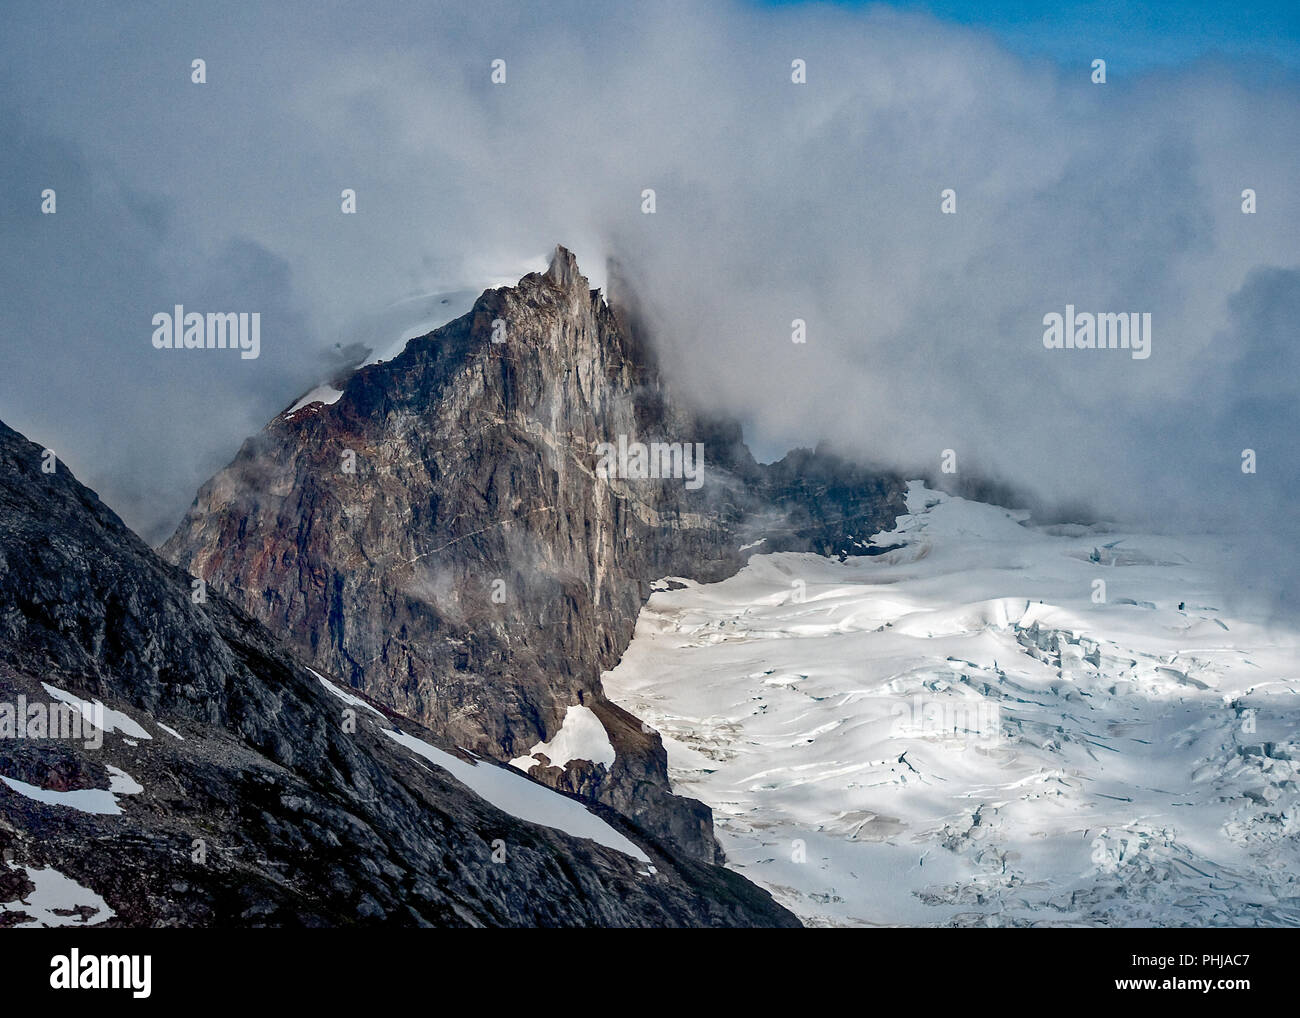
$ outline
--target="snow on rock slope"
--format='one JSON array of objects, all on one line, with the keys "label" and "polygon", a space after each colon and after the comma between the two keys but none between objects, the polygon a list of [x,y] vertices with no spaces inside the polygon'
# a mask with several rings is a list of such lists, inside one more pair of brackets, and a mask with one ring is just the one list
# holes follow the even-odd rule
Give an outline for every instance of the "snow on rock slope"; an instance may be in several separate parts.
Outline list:
[{"label": "snow on rock slope", "polygon": [[[201,605],[191,599],[191,577],[161,560],[61,464],[50,474],[42,470],[43,449],[0,423],[0,778],[0,885],[0,926],[234,927],[415,926],[795,926],[795,918],[746,880],[713,864],[669,855],[650,837],[638,855],[639,828],[609,808],[581,803],[519,773],[463,754],[454,742],[313,675],[268,632],[213,590]],[[519,820],[529,810],[545,823]]]},{"label": "snow on rock slope", "polygon": [[[397,302],[375,317],[363,334],[360,345],[368,351],[366,357],[357,364],[358,368],[391,360],[401,354],[412,339],[424,336],[471,310],[481,290],[459,289],[454,291],[425,293]],[[291,420],[301,412],[335,404],[343,396],[343,390],[331,382],[324,382],[305,393],[281,414],[282,419]],[[508,285],[502,281],[496,285]]]},{"label": "snow on rock slope", "polygon": [[530,755],[516,758],[510,761],[511,765],[528,772],[539,764],[538,755],[545,756],[551,765],[563,768],[572,760],[584,760],[611,768],[617,756],[605,728],[593,710],[585,706],[573,705],[568,707],[560,730],[550,741],[540,741],[531,748]]},{"label": "snow on rock slope", "polygon": [[[380,318],[374,329],[375,337],[370,341],[371,351],[361,367],[394,359],[402,353],[411,339],[421,337],[470,311],[482,291],[477,288],[463,288],[454,291],[429,293],[408,299],[392,306],[386,316]],[[515,281],[511,279],[499,281],[497,285],[510,285]]]},{"label": "snow on rock slope", "polygon": [[282,414],[287,418],[292,417],[302,410],[315,404],[334,405],[342,395],[342,390],[327,383],[310,390]]},{"label": "snow on rock slope", "polygon": [[546,786],[528,779],[502,765],[491,763],[471,764],[399,730],[384,729],[383,734],[450,773],[482,798],[503,811],[523,820],[560,830],[575,837],[586,838],[648,863],[650,858],[634,843],[591,812],[582,802],[565,796]]},{"label": "snow on rock slope", "polygon": [[[514,817],[562,831],[575,837],[586,838],[646,862],[650,859],[636,844],[594,814],[580,801],[563,795],[544,785],[527,779],[507,768],[487,762],[468,762],[398,729],[385,726],[382,730],[385,736],[446,771],[481,798]],[[383,719],[384,714],[360,698],[342,689],[312,669],[308,669],[330,693],[353,706],[362,708]],[[592,722],[600,726],[594,714],[587,710]],[[570,708],[570,713],[583,710],[587,708]]]},{"label": "snow on rock slope", "polygon": [[16,916],[15,928],[83,927],[97,925],[114,917],[115,912],[98,893],[79,884],[54,868],[31,868],[5,863],[8,870],[13,871],[33,885],[33,889],[14,901],[0,902],[0,917],[7,912]]},{"label": "snow on rock slope", "polygon": [[810,924],[1087,925],[1275,925],[1300,923],[1300,845],[1297,633],[1253,617],[1226,617],[1209,557],[1231,553],[1208,542],[1071,527],[1033,528],[1019,514],[931,491],[914,481],[895,530],[873,539],[884,554],[838,562],[808,554],[755,555],[744,570],[724,582],[653,593],[621,664],[602,677],[609,696],[663,733],[675,789],[710,804],[729,865],[761,885]]},{"label": "snow on rock slope", "polygon": [[37,802],[71,808],[88,814],[119,815],[123,812],[119,804],[117,795],[133,795],[143,791],[143,787],[124,771],[111,765],[106,765],[110,780],[110,786],[107,790],[94,788],[69,791],[45,788],[0,775],[0,781],[13,791]]}]

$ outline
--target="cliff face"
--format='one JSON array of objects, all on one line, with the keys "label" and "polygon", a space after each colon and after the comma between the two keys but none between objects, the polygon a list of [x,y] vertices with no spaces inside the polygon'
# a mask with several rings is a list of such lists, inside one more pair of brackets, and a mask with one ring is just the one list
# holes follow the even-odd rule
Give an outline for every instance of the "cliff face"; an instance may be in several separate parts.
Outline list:
[{"label": "cliff face", "polygon": [[[569,251],[559,248],[547,272],[525,276],[517,286],[484,292],[470,313],[409,344],[400,357],[356,371],[338,400],[280,416],[244,445],[233,463],[204,486],[163,554],[267,624],[308,661],[468,750],[507,761],[559,732],[569,707],[586,706],[600,718],[614,751],[614,764],[536,767],[534,776],[612,806],[649,832],[706,862],[718,857],[708,808],[669,793],[664,750],[657,734],[605,699],[598,679],[623,653],[652,581],[667,575],[717,580],[743,565],[742,545],[848,553],[892,520],[903,504],[898,479],[874,476],[821,453],[800,453],[768,468],[754,463],[735,424],[710,419],[675,402],[638,331],[589,289]],[[607,475],[601,443],[625,443],[703,445],[703,481]]]},{"label": "cliff face", "polygon": [[[188,575],[157,557],[64,468],[42,472],[42,450],[0,423],[0,732],[0,925],[325,925],[391,923],[407,925],[797,925],[792,916],[739,876],[662,849],[609,808],[588,812],[582,804],[488,761],[475,761],[434,734],[324,682],[291,656],[258,622],[214,592],[196,603]],[[31,727],[59,702],[103,703],[99,737],[55,738],[52,726]],[[521,800],[543,825],[511,806]],[[504,782],[511,795],[492,795]]]}]

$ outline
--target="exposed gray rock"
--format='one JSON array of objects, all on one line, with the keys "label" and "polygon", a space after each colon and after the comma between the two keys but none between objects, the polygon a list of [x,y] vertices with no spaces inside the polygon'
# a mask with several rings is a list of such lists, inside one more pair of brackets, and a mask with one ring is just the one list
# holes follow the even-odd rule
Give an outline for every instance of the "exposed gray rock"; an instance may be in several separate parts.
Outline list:
[{"label": "exposed gray rock", "polygon": [[[149,735],[108,732],[99,748],[67,739],[0,738],[0,775],[54,792],[109,788],[110,768],[123,770],[144,789],[119,796],[121,814],[93,814],[34,799],[0,782],[0,926],[27,924],[37,917],[36,876],[50,867],[104,899],[114,914],[108,925],[797,925],[795,918],[735,873],[667,851],[611,809],[596,808],[609,823],[643,846],[657,872],[631,856],[506,814],[383,733],[395,728],[470,759],[438,736],[390,712],[357,706],[355,727],[346,724],[345,705],[242,610],[214,593],[194,604],[189,575],[161,560],[65,469],[42,473],[42,450],[0,423],[0,704],[51,702],[42,682],[123,712]],[[77,900],[54,914],[76,925],[104,920],[103,908]],[[492,861],[496,841],[504,844],[504,861]]]},{"label": "exposed gray rock", "polygon": [[[616,753],[614,765],[537,768],[539,778],[606,803],[695,859],[719,859],[708,808],[670,792],[660,737],[605,699],[598,677],[623,654],[652,582],[670,574],[715,581],[736,571],[748,557],[741,547],[766,538],[761,549],[856,554],[903,509],[903,483],[819,452],[798,451],[776,465],[759,466],[745,448],[738,425],[696,412],[674,399],[636,322],[590,290],[571,253],[559,247],[548,270],[483,294],[471,312],[409,345],[399,357],[355,372],[337,402],[278,418],[245,444],[232,464],[207,483],[162,554],[221,591],[283,638],[307,660],[469,750],[506,761],[555,735],[570,705],[588,705],[603,722]],[[681,479],[600,477],[598,446],[626,441],[704,444],[704,482],[694,490]],[[494,323],[505,323],[505,342],[494,342]]]}]

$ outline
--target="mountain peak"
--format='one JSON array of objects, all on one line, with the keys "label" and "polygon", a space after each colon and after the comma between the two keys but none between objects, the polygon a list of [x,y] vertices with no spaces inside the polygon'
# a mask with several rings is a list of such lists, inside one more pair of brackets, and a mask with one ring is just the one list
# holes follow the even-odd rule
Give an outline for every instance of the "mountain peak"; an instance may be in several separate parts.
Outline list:
[{"label": "mountain peak", "polygon": [[[559,735],[572,707],[592,712],[615,754],[612,766],[583,757],[528,765],[530,777],[613,810],[683,856],[706,864],[720,861],[710,810],[671,789],[662,738],[605,698],[599,678],[626,650],[652,583],[665,575],[717,581],[745,566],[744,547],[857,555],[906,508],[899,478],[807,468],[817,482],[759,468],[744,445],[740,427],[680,400],[659,372],[648,338],[590,294],[572,251],[558,245],[548,268],[481,296],[473,311],[411,343],[401,357],[349,380],[334,404],[257,435],[228,469],[206,484],[163,553],[289,639],[307,663],[426,725],[446,742],[503,763],[531,758]],[[629,443],[670,450],[664,476],[601,471],[602,450]],[[700,485],[689,486],[684,473],[687,447],[698,458]],[[357,449],[354,472],[338,469],[340,450]],[[683,451],[674,468],[671,446]],[[495,321],[508,323],[500,340]]]},{"label": "mountain peak", "polygon": [[[739,875],[665,848],[673,838],[638,838],[642,828],[605,809],[600,812],[511,768],[463,753],[449,740],[348,690],[346,682],[309,669],[267,631],[214,590],[193,601],[190,576],[164,563],[66,469],[45,473],[43,448],[0,424],[0,705],[28,704],[15,731],[12,708],[0,752],[0,926],[319,926],[386,923],[403,926],[576,926],[799,925],[794,916]],[[648,743],[639,723],[611,704],[598,709]],[[712,831],[709,809],[686,799],[699,826]],[[509,867],[489,861],[497,838],[509,847]],[[200,845],[214,854],[208,864],[189,850]],[[58,721],[57,704],[74,712]],[[356,724],[341,723],[350,707]]]},{"label": "mountain peak", "polygon": [[586,277],[582,275],[578,267],[576,258],[572,252],[563,246],[557,244],[548,267],[544,275],[547,280],[564,289],[570,289],[578,286],[587,287]]}]

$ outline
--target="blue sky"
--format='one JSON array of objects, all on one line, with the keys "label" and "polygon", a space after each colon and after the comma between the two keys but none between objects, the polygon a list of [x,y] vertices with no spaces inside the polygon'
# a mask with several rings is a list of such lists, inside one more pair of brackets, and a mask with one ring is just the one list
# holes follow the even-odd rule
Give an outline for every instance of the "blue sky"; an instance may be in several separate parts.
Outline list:
[{"label": "blue sky", "polygon": [[[847,0],[833,5],[850,8],[881,6],[929,13],[941,19],[988,30],[1011,49],[1024,55],[1048,57],[1062,63],[1074,62],[1089,54],[1106,58],[1110,72],[1137,71],[1154,67],[1183,65],[1205,56],[1277,62],[1293,70],[1300,69],[1300,2],[1206,2],[1202,0],[1163,3],[1049,2],[946,0],[908,0],[882,5]],[[759,0],[760,5],[789,7],[806,6],[805,0]]]}]

